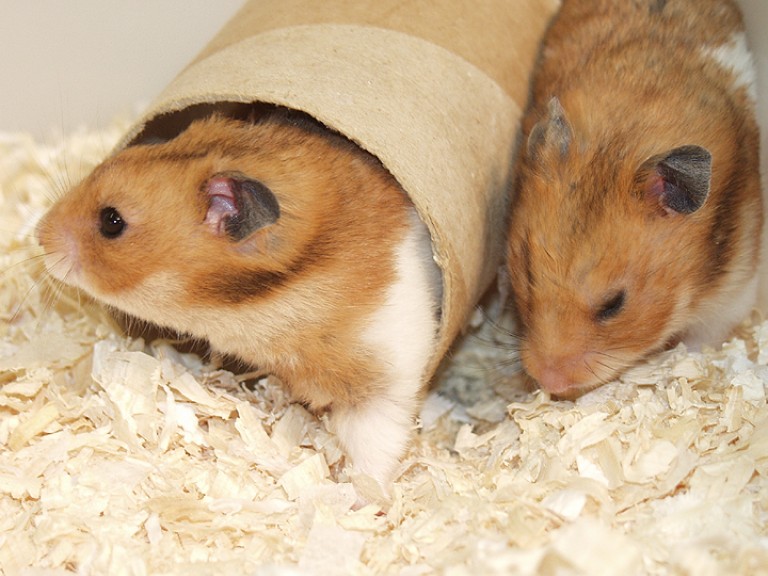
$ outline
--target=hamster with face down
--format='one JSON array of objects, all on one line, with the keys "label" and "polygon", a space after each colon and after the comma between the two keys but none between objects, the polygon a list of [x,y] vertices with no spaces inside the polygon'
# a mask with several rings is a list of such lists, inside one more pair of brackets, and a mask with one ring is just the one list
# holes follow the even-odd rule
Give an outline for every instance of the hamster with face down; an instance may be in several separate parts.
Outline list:
[{"label": "hamster with face down", "polygon": [[355,470],[373,478],[386,489],[405,450],[428,376],[425,372],[437,334],[442,278],[433,260],[429,234],[401,187],[376,158],[300,113],[280,111],[253,122],[217,116],[198,120],[168,142],[130,146],[105,160],[88,177],[58,200],[37,226],[48,272],[60,281],[79,288],[111,307],[154,324],[208,340],[213,348],[279,376],[295,398],[316,411],[330,409],[330,421]]},{"label": "hamster with face down", "polygon": [[507,266],[520,334],[520,357],[524,370],[544,389],[557,396],[574,396],[610,380],[649,355],[681,341],[693,347],[718,344],[751,310],[755,301],[762,215],[758,130],[754,115],[753,73],[740,12],[731,0],[565,0],[546,35],[532,87],[531,103],[523,123],[523,141],[517,163],[517,178],[510,216]]}]

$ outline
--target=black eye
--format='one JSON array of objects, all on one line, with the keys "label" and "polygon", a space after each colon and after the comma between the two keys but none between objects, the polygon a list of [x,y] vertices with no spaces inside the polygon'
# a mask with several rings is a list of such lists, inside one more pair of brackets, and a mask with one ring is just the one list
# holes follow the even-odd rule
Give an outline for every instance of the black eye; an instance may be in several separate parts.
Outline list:
[{"label": "black eye", "polygon": [[624,290],[620,290],[606,299],[598,311],[596,315],[597,320],[601,322],[606,321],[615,317],[623,310],[626,298],[626,293]]},{"label": "black eye", "polygon": [[106,239],[113,239],[119,237],[124,231],[126,227],[126,224],[119,212],[114,207],[106,207],[101,210],[100,215],[100,232]]}]

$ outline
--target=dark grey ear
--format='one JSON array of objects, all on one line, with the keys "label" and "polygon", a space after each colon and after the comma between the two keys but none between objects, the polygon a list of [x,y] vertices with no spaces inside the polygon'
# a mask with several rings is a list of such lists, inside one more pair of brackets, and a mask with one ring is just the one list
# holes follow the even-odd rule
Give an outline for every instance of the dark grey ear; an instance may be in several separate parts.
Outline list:
[{"label": "dark grey ear", "polygon": [[647,185],[646,194],[652,203],[657,203],[666,212],[686,215],[697,211],[704,203],[710,191],[712,158],[708,150],[696,145],[688,145],[674,149],[663,155],[652,158],[646,162],[644,166],[653,168]]},{"label": "dark grey ear", "polygon": [[572,132],[564,111],[557,97],[553,97],[548,104],[547,115],[534,126],[528,138],[527,147],[528,155],[535,160],[546,150],[557,150],[561,158],[567,154],[572,138]]},{"label": "dark grey ear", "polygon": [[277,199],[270,189],[262,183],[239,174],[217,174],[207,182],[205,188],[208,198],[208,209],[205,221],[217,235],[226,235],[234,241],[242,240],[259,230],[276,222],[280,216],[280,207]]}]

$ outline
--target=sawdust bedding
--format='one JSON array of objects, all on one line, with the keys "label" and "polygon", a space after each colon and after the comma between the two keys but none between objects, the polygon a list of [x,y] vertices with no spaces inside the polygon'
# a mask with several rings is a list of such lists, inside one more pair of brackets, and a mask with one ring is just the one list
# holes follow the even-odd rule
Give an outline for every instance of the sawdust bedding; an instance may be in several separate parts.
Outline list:
[{"label": "sawdust bedding", "polygon": [[356,496],[337,443],[324,424],[288,399],[277,381],[230,373],[163,343],[127,339],[99,307],[43,282],[32,230],[54,195],[95,165],[128,125],[118,121],[105,130],[79,132],[44,145],[24,135],[0,135],[0,332],[0,572],[7,575],[142,574],[543,574],[768,574],[768,406],[768,325],[757,318],[721,349],[692,353],[678,347],[575,402],[556,402],[516,385],[502,329],[479,319],[426,401],[414,442],[405,459],[389,507],[354,507]]}]

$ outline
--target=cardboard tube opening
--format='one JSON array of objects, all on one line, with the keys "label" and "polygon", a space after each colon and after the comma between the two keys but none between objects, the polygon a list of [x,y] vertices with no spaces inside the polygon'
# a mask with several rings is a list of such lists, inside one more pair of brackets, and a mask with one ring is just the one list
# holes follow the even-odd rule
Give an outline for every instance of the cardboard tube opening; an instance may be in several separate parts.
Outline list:
[{"label": "cardboard tube opening", "polygon": [[[163,92],[121,146],[172,138],[197,118],[216,112],[240,118],[273,105],[303,112],[377,158],[403,188],[430,234],[434,259],[442,273],[443,293],[440,329],[427,376],[432,375],[494,279],[503,259],[506,217],[520,117],[526,105],[529,77],[543,32],[557,5],[557,0],[521,0],[513,5],[499,0],[481,8],[423,0],[407,4],[386,0],[367,11],[346,0],[334,0],[321,4],[290,0],[297,10],[263,1],[251,1]],[[489,26],[500,33],[492,42],[482,31]]]}]

